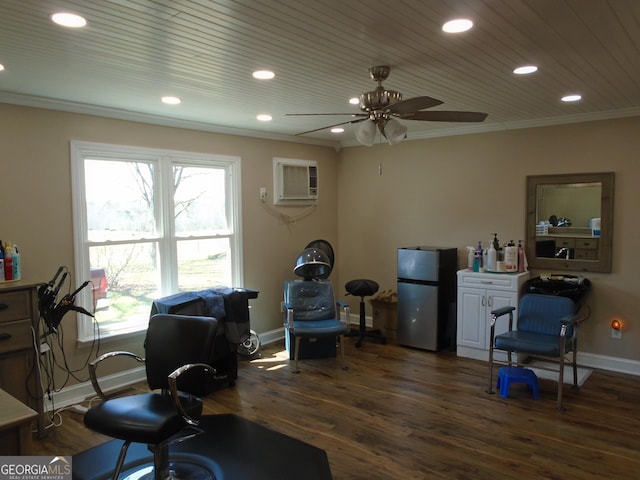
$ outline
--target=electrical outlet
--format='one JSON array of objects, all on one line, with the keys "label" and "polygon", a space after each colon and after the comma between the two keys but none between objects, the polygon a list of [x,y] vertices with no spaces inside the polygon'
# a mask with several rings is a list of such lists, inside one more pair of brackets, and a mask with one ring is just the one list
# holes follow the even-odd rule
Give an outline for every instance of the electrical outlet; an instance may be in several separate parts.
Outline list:
[{"label": "electrical outlet", "polygon": [[263,203],[264,202],[267,200],[267,192],[265,187],[260,187],[260,199]]},{"label": "electrical outlet", "polygon": [[611,338],[616,339],[622,339],[622,329],[617,329],[611,328],[610,333]]}]

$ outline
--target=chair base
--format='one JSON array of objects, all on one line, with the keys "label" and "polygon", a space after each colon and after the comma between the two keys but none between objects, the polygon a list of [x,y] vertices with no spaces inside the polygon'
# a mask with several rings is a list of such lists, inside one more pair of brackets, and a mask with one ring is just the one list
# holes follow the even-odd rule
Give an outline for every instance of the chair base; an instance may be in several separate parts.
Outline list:
[{"label": "chair base", "polygon": [[[170,449],[170,465],[177,463],[196,463],[218,479],[287,480],[331,480],[332,476],[327,455],[323,450],[233,414],[222,414],[201,417],[200,427],[204,430],[202,434],[173,445]],[[72,480],[103,480],[112,477],[115,462],[122,444],[121,440],[112,440],[73,456]],[[152,455],[144,444],[132,444],[128,452],[123,471],[131,472],[137,467],[150,466],[153,461]]]}]

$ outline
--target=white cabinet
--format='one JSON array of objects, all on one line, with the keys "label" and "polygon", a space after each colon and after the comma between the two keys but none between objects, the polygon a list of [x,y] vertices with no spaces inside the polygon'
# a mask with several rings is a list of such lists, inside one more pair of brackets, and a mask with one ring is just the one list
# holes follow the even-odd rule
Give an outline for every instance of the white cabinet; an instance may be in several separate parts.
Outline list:
[{"label": "white cabinet", "polygon": [[[459,270],[457,274],[458,287],[457,292],[457,355],[482,360],[488,360],[490,341],[490,329],[491,311],[504,306],[512,305],[517,307],[523,285],[529,278],[529,272],[504,274],[490,273],[479,273],[468,270]],[[498,321],[495,332],[502,332],[507,330],[508,316],[503,316]],[[514,325],[517,318],[517,309],[514,313]]]}]

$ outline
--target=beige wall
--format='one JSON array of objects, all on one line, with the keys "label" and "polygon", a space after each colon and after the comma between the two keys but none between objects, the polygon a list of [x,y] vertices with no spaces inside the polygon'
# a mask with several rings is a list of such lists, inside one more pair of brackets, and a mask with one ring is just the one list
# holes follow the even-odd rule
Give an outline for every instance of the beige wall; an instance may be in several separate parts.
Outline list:
[{"label": "beige wall", "polygon": [[[370,277],[378,280],[382,289],[395,289],[396,249],[401,246],[422,245],[449,246],[459,248],[459,267],[466,267],[465,246],[489,242],[494,231],[502,241],[525,239],[525,176],[530,175],[609,171],[616,172],[614,205],[613,270],[610,274],[585,274],[593,283],[593,291],[588,302],[592,309],[592,316],[581,331],[580,350],[593,354],[640,361],[640,321],[637,314],[640,303],[640,256],[639,252],[640,226],[636,213],[640,200],[640,163],[636,157],[640,147],[640,118],[622,119],[543,128],[528,129],[405,142],[392,146],[356,147],[343,150],[338,172],[339,236],[338,264],[341,278]],[[612,340],[609,335],[609,320],[615,316],[625,322],[623,340]]]},{"label": "beige wall", "polygon": [[[336,250],[336,271],[331,277],[340,293],[345,280],[358,277],[376,278],[382,289],[395,289],[397,247],[424,244],[458,247],[460,267],[465,266],[464,246],[489,241],[495,231],[502,241],[524,239],[525,183],[526,175],[604,171],[616,171],[613,273],[588,275],[595,288],[589,301],[594,313],[582,332],[581,351],[640,362],[640,336],[636,311],[640,301],[638,238],[640,234],[635,208],[640,202],[640,164],[635,157],[640,148],[640,118],[404,142],[394,146],[350,147],[337,153],[331,148],[163,127],[91,116],[0,104],[0,133],[3,179],[0,189],[0,239],[9,239],[21,245],[24,279],[46,282],[61,264],[73,269],[73,254],[69,154],[69,140],[88,141],[240,156],[242,160],[242,202],[245,287],[260,290],[259,299],[252,301],[251,326],[260,333],[281,327],[280,306],[283,280],[291,278],[295,257],[308,241],[318,238],[328,239]],[[272,160],[274,156],[318,160],[321,198],[316,212],[294,224],[287,224],[272,215],[259,201],[259,188],[265,186],[272,195]],[[609,339],[608,320],[617,316],[626,323],[623,340]],[[65,343],[73,350],[76,334],[74,319],[65,317]],[[104,346],[103,351],[118,348],[140,349],[140,341]],[[71,358],[72,367],[85,358],[83,351]],[[302,210],[289,207],[283,212],[295,214]]]},{"label": "beige wall", "polygon": [[[282,327],[280,309],[283,281],[292,277],[296,256],[309,241],[322,237],[337,245],[337,189],[336,174],[337,152],[331,148],[171,128],[62,112],[0,104],[0,144],[2,148],[2,185],[0,189],[0,240],[11,240],[20,246],[24,279],[36,282],[47,282],[61,264],[74,271],[69,144],[71,140],[87,141],[239,156],[242,170],[242,207],[245,287],[260,290],[259,298],[251,301],[251,326],[259,333]],[[266,187],[270,196],[273,192],[272,161],[273,156],[318,160],[321,195],[316,211],[295,223],[288,224],[273,216],[259,201],[259,187]],[[73,351],[77,334],[74,318],[70,313],[63,322],[65,344]],[[120,345],[109,344],[103,351],[126,347],[139,351],[141,343],[139,339]],[[307,207],[278,208],[279,213],[296,215]],[[71,355],[71,366],[75,366],[87,356],[82,350],[79,355]]]}]

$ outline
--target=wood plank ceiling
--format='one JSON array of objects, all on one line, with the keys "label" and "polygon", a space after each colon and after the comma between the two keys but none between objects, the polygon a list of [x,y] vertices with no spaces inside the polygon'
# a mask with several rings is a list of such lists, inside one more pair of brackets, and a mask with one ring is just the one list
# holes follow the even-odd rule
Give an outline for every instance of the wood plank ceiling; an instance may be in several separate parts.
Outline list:
[{"label": "wood plank ceiling", "polygon": [[[391,65],[391,74],[384,87],[402,92],[404,99],[424,94],[444,101],[437,109],[488,112],[488,119],[481,124],[405,121],[409,139],[452,134],[636,115],[640,114],[640,1],[632,0],[176,0],[3,0],[0,30],[0,102],[42,106],[209,130],[320,143],[354,144],[352,124],[340,136],[325,130],[294,138],[293,134],[350,119],[346,116],[286,117],[285,113],[360,113],[358,107],[347,104],[348,99],[375,88],[367,69],[373,65]],[[55,11],[69,11],[83,15],[89,23],[84,29],[64,29],[52,23],[49,17]],[[442,33],[442,23],[458,16],[473,19],[474,29],[458,35]],[[511,70],[523,64],[536,64],[540,70],[531,76],[515,76]],[[251,77],[253,69],[273,69],[276,79],[259,82]],[[177,95],[183,102],[171,108],[159,102],[162,95]],[[559,98],[568,93],[581,93],[583,101],[563,104]],[[269,123],[255,121],[260,112],[274,116]]]}]

